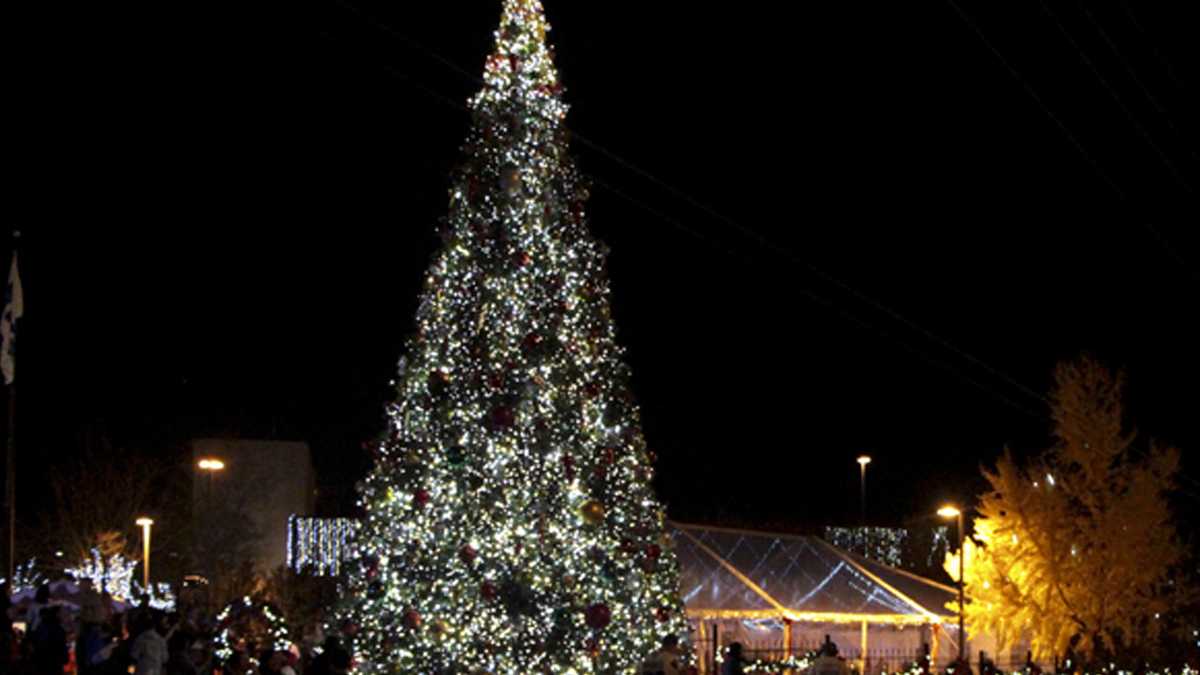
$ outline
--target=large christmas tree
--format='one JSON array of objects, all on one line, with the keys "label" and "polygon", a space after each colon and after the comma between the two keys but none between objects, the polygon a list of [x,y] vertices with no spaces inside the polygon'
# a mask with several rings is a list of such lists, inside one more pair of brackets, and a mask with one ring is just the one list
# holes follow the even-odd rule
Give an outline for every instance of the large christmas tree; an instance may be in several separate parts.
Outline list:
[{"label": "large christmas tree", "polygon": [[486,63],[485,87],[471,102],[473,121],[462,166],[454,173],[443,247],[430,268],[417,316],[417,330],[400,365],[397,401],[388,408],[389,425],[374,470],[359,488],[367,516],[358,538],[361,566],[351,574],[349,615],[361,628],[354,647],[366,671],[382,673],[631,673],[668,633],[683,636],[688,627],[678,595],[678,567],[664,530],[664,513],[650,486],[651,466],[610,313],[603,247],[587,230],[584,206],[588,188],[567,151],[566,107],[545,36],[548,29],[539,0],[506,0],[493,54]]}]

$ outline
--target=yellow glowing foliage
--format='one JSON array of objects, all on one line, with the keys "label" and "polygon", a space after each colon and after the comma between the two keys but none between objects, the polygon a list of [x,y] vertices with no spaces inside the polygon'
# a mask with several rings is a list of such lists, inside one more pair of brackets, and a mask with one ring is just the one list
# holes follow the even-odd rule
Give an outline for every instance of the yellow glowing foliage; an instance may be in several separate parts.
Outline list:
[{"label": "yellow glowing foliage", "polygon": [[1154,447],[1145,452],[1131,452],[1132,435],[1124,432],[1121,401],[1122,381],[1095,362],[1087,359],[1058,366],[1051,404],[1056,445],[1032,461],[1020,466],[1007,451],[992,471],[983,471],[992,489],[981,497],[973,532],[979,547],[968,547],[966,619],[970,633],[991,632],[1007,645],[1028,635],[1037,658],[1066,654],[1071,647],[1082,659],[1119,648],[1122,641],[1154,639],[1160,627],[1155,614],[1169,612],[1175,589],[1168,593],[1171,569],[1183,556],[1164,495],[1178,466],[1179,451]]}]

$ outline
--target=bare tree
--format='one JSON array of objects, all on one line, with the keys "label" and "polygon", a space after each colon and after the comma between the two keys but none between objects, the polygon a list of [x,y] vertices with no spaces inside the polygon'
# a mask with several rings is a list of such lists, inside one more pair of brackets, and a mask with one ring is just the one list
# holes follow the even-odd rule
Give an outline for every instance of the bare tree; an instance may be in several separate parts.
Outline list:
[{"label": "bare tree", "polygon": [[42,560],[57,560],[67,567],[89,557],[92,549],[98,549],[105,560],[114,553],[130,557],[138,555],[136,518],[152,513],[161,513],[165,500],[164,487],[168,483],[172,467],[170,462],[144,460],[126,451],[109,449],[102,451],[87,450],[80,458],[56,465],[48,483],[54,500],[54,508],[43,521],[40,538],[43,546],[64,552],[62,557],[42,554]]}]

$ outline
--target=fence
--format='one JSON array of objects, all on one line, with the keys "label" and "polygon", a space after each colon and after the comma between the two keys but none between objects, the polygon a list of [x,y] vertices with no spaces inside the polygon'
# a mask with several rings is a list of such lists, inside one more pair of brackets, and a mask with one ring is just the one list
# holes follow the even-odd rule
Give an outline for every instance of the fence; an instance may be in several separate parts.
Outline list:
[{"label": "fence", "polygon": [[[781,661],[789,657],[803,657],[817,650],[822,643],[793,642],[790,649],[785,649],[782,638],[765,637],[760,639],[742,639],[745,659],[754,660]],[[924,658],[926,653],[923,648],[909,649],[867,648],[864,671],[867,675],[883,673],[897,673],[907,670],[916,662]],[[698,665],[701,675],[717,675],[720,671],[720,665],[712,637],[694,642],[699,661]],[[1006,653],[998,655],[975,654],[972,660],[972,668],[976,673],[983,672],[979,662],[984,655],[996,668],[1005,672],[1012,672],[1025,667],[1025,658],[1014,654]],[[858,672],[863,659],[863,654],[860,648],[851,647],[838,651],[853,671]],[[732,640],[718,637],[720,651],[724,650]],[[943,654],[938,660],[944,662],[951,654]]]}]

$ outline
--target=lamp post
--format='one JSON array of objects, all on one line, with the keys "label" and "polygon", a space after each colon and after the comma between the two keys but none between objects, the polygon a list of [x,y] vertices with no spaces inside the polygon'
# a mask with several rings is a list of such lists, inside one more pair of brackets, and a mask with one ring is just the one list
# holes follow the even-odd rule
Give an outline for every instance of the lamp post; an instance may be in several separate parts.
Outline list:
[{"label": "lamp post", "polygon": [[149,592],[150,584],[149,580],[150,576],[150,557],[151,535],[151,528],[155,521],[148,517],[141,517],[136,520],[136,524],[142,527],[143,555],[143,588],[145,592]]},{"label": "lamp post", "polygon": [[866,526],[865,507],[865,478],[867,465],[872,461],[871,457],[866,455],[861,455],[856,460],[860,467],[860,525]]},{"label": "lamp post", "polygon": [[865,483],[866,467],[872,461],[870,456],[865,455],[861,455],[856,460],[860,467],[860,522],[861,534],[863,541],[863,553],[864,557],[869,557],[869,539],[866,529],[866,517],[865,508],[866,500]]},{"label": "lamp post", "polygon": [[964,601],[965,567],[965,559],[966,555],[964,544],[965,538],[964,533],[963,514],[960,509],[952,505],[945,505],[937,511],[938,515],[946,519],[956,518],[959,538],[959,559],[958,592],[959,638],[959,662],[963,661],[965,657]]},{"label": "lamp post", "polygon": [[[213,479],[216,474],[226,468],[223,460],[211,457],[199,459],[197,465],[199,469],[207,474],[206,510],[211,512],[213,504]],[[208,608],[211,612],[213,588],[212,583],[214,569],[211,561],[213,552],[205,545],[204,550],[209,559],[209,564],[205,565],[206,574],[210,582],[208,586],[207,601]]]},{"label": "lamp post", "polygon": [[208,476],[207,497],[211,504],[213,477],[218,472],[224,470],[225,464],[222,460],[214,458],[203,458],[198,461],[198,468],[202,471],[206,472]]}]

